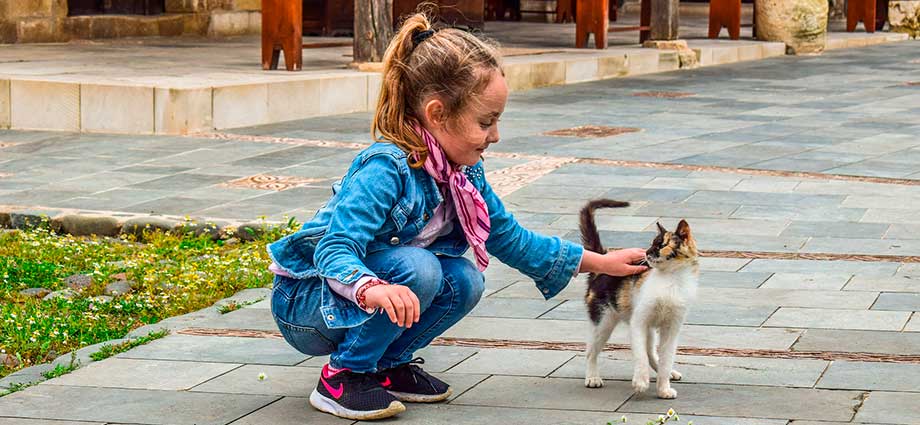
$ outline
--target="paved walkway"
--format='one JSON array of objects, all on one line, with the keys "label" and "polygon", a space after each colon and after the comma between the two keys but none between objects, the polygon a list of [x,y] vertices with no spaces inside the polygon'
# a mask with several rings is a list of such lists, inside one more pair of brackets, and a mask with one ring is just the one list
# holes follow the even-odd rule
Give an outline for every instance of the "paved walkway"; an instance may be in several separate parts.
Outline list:
[{"label": "paved walkway", "polygon": [[[708,257],[704,259],[700,294],[681,336],[679,399],[669,402],[631,394],[628,351],[607,351],[600,365],[608,385],[596,391],[583,388],[580,342],[586,331],[579,280],[549,302],[522,275],[496,262],[487,272],[487,294],[475,312],[424,353],[430,369],[454,384],[455,396],[447,405],[411,406],[399,423],[605,423],[627,413],[634,424],[673,408],[698,424],[920,424],[920,218],[920,52],[913,42],[831,53],[538,90],[513,95],[502,121],[502,140],[485,159],[489,178],[522,223],[536,230],[577,240],[575,212],[586,199],[603,196],[632,201],[632,207],[603,216],[598,222],[608,246],[648,245],[656,220],[668,225],[687,217]],[[259,215],[308,217],[329,195],[328,187],[367,139],[367,113],[243,129],[212,137],[148,137],[0,131],[0,204],[54,210],[70,209],[189,215],[243,220]],[[199,319],[166,321],[176,332],[161,340],[0,399],[0,424],[119,423],[158,424],[298,424],[346,423],[310,410],[306,400],[324,359],[301,356],[276,337],[266,301],[223,315],[212,312]],[[605,137],[579,131],[571,138],[544,133],[585,125],[632,127],[641,131]],[[626,343],[622,328],[610,342]]]}]

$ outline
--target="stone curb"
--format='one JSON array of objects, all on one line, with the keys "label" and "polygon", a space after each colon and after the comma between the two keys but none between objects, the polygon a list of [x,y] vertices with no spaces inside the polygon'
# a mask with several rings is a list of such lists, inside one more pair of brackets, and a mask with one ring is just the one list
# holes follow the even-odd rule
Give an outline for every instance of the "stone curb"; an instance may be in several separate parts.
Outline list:
[{"label": "stone curb", "polygon": [[247,221],[169,216],[115,213],[99,211],[44,209],[31,209],[22,207],[0,206],[0,229],[28,229],[36,226],[45,221],[50,221],[52,229],[59,233],[75,236],[91,236],[116,237],[120,235],[135,235],[140,241],[146,231],[183,231],[197,235],[209,234],[215,240],[221,239],[225,240],[235,237],[244,241],[252,241],[267,230],[285,223],[278,221]]},{"label": "stone curb", "polygon": [[249,288],[240,291],[229,297],[219,300],[212,305],[190,313],[165,319],[155,324],[146,325],[136,329],[122,338],[102,342],[81,348],[77,350],[60,355],[51,362],[32,366],[18,371],[0,379],[0,392],[7,390],[13,385],[33,385],[48,380],[42,375],[59,365],[69,366],[73,357],[77,369],[95,362],[90,356],[105,345],[114,345],[146,336],[150,333],[165,330],[172,332],[195,326],[195,322],[220,317],[218,307],[231,303],[245,303],[265,298],[271,291],[267,288]]}]

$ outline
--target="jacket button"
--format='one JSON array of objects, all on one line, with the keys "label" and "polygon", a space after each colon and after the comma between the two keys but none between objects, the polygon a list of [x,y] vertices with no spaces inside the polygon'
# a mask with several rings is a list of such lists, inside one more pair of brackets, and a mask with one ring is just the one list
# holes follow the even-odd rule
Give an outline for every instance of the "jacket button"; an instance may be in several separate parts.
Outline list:
[{"label": "jacket button", "polygon": [[547,288],[545,288],[541,291],[545,294],[547,294],[551,291]]},{"label": "jacket button", "polygon": [[393,245],[397,245],[400,243],[400,239],[398,237],[394,236],[390,239],[390,244]]},{"label": "jacket button", "polygon": [[423,214],[423,220],[429,220],[430,217],[428,213],[427,212]]},{"label": "jacket button", "polygon": [[335,316],[331,314],[329,314],[328,316],[327,314],[327,319],[330,320],[330,321],[335,319]]}]

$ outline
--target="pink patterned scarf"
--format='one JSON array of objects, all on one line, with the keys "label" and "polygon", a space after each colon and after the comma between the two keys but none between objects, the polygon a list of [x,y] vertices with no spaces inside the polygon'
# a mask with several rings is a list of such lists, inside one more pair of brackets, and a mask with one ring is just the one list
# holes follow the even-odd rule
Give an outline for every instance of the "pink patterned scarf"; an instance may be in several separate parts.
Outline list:
[{"label": "pink patterned scarf", "polygon": [[448,159],[437,141],[431,133],[419,125],[415,125],[415,129],[422,137],[427,145],[429,153],[423,168],[433,177],[438,184],[447,184],[454,203],[455,210],[466,238],[474,252],[478,269],[484,271],[488,265],[489,259],[485,246],[490,230],[490,220],[488,211],[485,201],[477,189],[469,182],[464,173],[455,166],[449,163]]}]

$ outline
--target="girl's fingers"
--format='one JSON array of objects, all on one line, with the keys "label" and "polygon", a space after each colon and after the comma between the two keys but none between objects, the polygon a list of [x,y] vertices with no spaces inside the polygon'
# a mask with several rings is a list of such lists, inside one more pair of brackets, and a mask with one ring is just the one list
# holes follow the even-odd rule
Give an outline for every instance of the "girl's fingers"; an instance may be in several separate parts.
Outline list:
[{"label": "girl's fingers", "polygon": [[409,291],[409,294],[414,307],[415,314],[414,317],[414,322],[417,323],[420,319],[420,302],[417,297],[413,292]]},{"label": "girl's fingers", "polygon": [[402,299],[404,303],[406,311],[405,315],[406,319],[405,326],[407,328],[411,328],[412,324],[416,321],[417,311],[418,307],[412,299],[409,293],[402,294]]},{"label": "girl's fingers", "polygon": [[405,322],[405,307],[403,302],[398,295],[392,295],[390,301],[391,301],[396,312],[397,317],[396,324],[401,327],[403,327]]},{"label": "girl's fingers", "polygon": [[382,302],[381,301],[381,306],[388,316],[392,323],[397,323],[397,317],[395,313],[393,305],[388,298],[384,298]]}]

